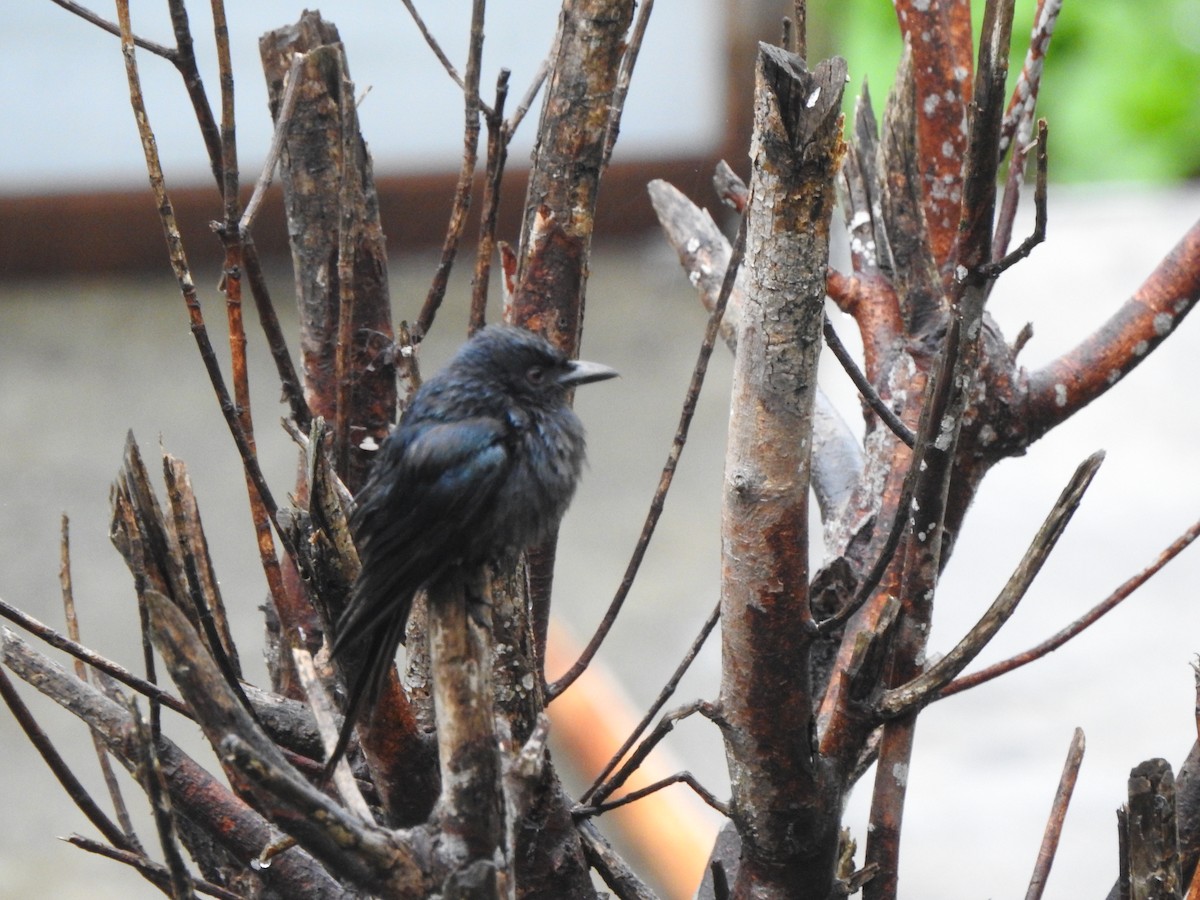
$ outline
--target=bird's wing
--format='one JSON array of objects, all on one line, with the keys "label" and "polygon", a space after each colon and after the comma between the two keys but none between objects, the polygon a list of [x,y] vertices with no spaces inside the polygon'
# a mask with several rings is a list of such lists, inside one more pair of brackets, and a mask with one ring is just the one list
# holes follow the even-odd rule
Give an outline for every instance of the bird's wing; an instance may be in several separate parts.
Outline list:
[{"label": "bird's wing", "polygon": [[434,577],[457,563],[470,545],[472,531],[481,511],[491,504],[512,462],[505,440],[507,425],[496,418],[480,417],[460,421],[420,425],[401,435],[395,447],[387,447],[362,495],[354,520],[363,566],[350,603],[339,625],[335,648],[355,642],[403,605],[404,619],[413,594]]}]

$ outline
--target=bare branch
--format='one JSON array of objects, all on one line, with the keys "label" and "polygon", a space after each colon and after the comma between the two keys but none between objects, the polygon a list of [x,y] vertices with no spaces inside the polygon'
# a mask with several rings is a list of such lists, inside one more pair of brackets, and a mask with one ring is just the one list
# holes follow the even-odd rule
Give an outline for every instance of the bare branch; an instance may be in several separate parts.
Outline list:
[{"label": "bare branch", "polygon": [[188,706],[182,701],[161,688],[134,674],[118,664],[103,657],[80,644],[63,636],[57,631],[0,599],[0,615],[8,619],[46,643],[73,656],[95,669],[102,671],[123,684],[148,697],[155,697],[159,702],[190,719],[194,717]]},{"label": "bare branch", "polygon": [[[370,155],[359,130],[353,84],[338,30],[314,12],[306,12],[295,24],[268,32],[259,41],[273,117],[278,121],[286,80],[297,80],[299,94],[288,125],[280,171],[300,316],[301,361],[310,412],[332,423],[349,420],[349,438],[345,442],[351,469],[339,473],[351,491],[361,486],[377,446],[384,440],[396,413],[397,373],[407,378],[404,356],[381,352],[381,347],[394,347],[385,241]],[[344,278],[335,276],[331,263],[341,253],[337,274],[341,276],[349,265],[353,305],[350,324],[340,317]],[[301,627],[313,634],[317,623],[303,619],[296,602],[279,612],[288,627]],[[339,337],[349,332],[353,338],[339,371],[337,360]],[[338,372],[349,370],[349,398]],[[352,239],[353,254],[343,252],[341,238]],[[298,70],[293,67],[298,55],[302,60]]]},{"label": "bare branch", "polygon": [[941,268],[952,258],[965,175],[961,165],[967,149],[969,105],[976,90],[972,80],[972,40],[971,7],[969,0],[951,0],[937,4],[908,0],[896,0],[895,7],[900,28],[912,52],[912,108],[923,112],[914,119],[914,185],[936,185],[938,190],[921,190],[923,217],[928,225],[928,240],[935,266]]},{"label": "bare branch", "polygon": [[837,335],[832,323],[826,314],[823,323],[823,332],[826,343],[867,404],[905,445],[912,448],[915,442],[915,435],[881,398],[859,368]]},{"label": "bare branch", "polygon": [[[187,818],[246,867],[270,838],[270,827],[266,820],[231,793],[228,787],[163,737],[156,746],[164,767],[173,773],[169,783],[172,801]],[[4,629],[2,637],[3,661],[12,671],[54,701],[83,720],[102,735],[111,753],[132,772],[141,756],[128,707],[103,696],[98,690],[66,673],[61,667],[35,652],[24,642]],[[277,860],[271,871],[272,885],[289,896],[309,896],[311,892],[331,897],[342,897],[346,891],[305,851],[299,848]]]},{"label": "bare branch", "polygon": [[[719,296],[731,254],[731,246],[708,212],[696,205],[669,183],[656,179],[648,184],[648,192],[665,236],[678,255],[681,264],[705,308],[711,312]],[[847,500],[862,470],[862,454],[859,440],[818,385],[814,412],[813,485],[824,520],[829,520]],[[736,280],[720,323],[720,335],[731,352],[736,352],[736,337],[743,299],[742,292]],[[741,198],[735,205],[743,208],[747,189],[727,165],[721,162],[713,179],[718,191]]]},{"label": "bare branch", "polygon": [[[445,294],[450,273],[466,223],[477,160],[480,125],[480,111],[483,107],[479,92],[481,59],[483,46],[484,0],[473,0],[469,48],[465,81],[463,85],[465,108],[465,118],[462,161],[440,260],[423,306],[413,327],[413,339],[418,342],[423,339],[431,326]],[[407,6],[415,16],[415,11],[409,2],[405,0]],[[489,117],[492,111],[488,108],[484,114]]]},{"label": "bare branch", "polygon": [[610,785],[603,782],[630,750],[661,708],[673,694],[679,682],[703,646],[719,618],[720,604],[718,603],[703,624],[699,633],[650,708],[620,747],[613,755],[581,798],[582,803],[595,796],[609,793],[618,785]]},{"label": "bare branch", "polygon": [[740,214],[744,212],[749,194],[749,188],[726,161],[722,159],[716,165],[713,178],[713,186],[717,195],[725,205],[733,209]]},{"label": "bare branch", "polygon": [[1145,569],[1125,582],[1104,600],[1089,611],[1050,638],[1027,651],[954,681],[941,690],[939,699],[969,689],[1043,657],[1058,648],[1093,624],[1123,601],[1200,536],[1200,520],[1192,526],[1160,553],[1158,557]]},{"label": "bare branch", "polygon": [[502,69],[497,77],[494,113],[485,117],[488,132],[483,196],[468,325],[468,333],[472,334],[485,325],[488,294],[492,261],[496,248],[496,235],[501,183],[507,159],[508,141],[502,116],[507,97],[510,74],[509,69]]},{"label": "bare branch", "polygon": [[808,54],[807,45],[807,5],[806,0],[793,0],[793,23],[792,28],[794,45],[792,51],[802,58],[807,59]]},{"label": "bare branch", "polygon": [[[138,854],[143,853],[139,845],[128,837],[127,833],[107,816],[72,772],[22,700],[5,672],[0,668],[0,695],[24,732],[72,801],[108,841],[124,850]],[[6,657],[11,633],[4,629],[3,639]]]},{"label": "bare branch", "polygon": [[1013,4],[1010,0],[987,0],[979,45],[979,55],[974,94],[970,107],[970,127],[962,161],[963,172],[961,212],[958,221],[958,243],[955,249],[954,295],[956,306],[967,300],[967,315],[974,317],[977,305],[981,308],[986,292],[978,280],[980,267],[991,259],[996,199],[996,175],[999,164],[1000,136],[1004,110],[1004,95],[1012,30]]},{"label": "bare branch", "polygon": [[[121,33],[119,26],[112,22],[103,18],[80,4],[67,0],[51,0],[57,5],[111,34],[119,37]],[[176,48],[169,48],[151,41],[134,36],[133,40],[136,46],[174,63],[177,61],[178,55]]]},{"label": "bare branch", "polygon": [[1149,356],[1154,349],[1173,332],[1200,299],[1200,224],[1198,220],[1135,292],[1099,329],[1061,357],[1029,375],[1027,416],[1031,442],[1103,394]]},{"label": "bare branch", "polygon": [[[760,43],[755,85],[754,166],[746,214],[746,291],[734,369],[722,515],[722,673],[719,706],[728,726],[722,730],[730,773],[733,819],[743,840],[742,862],[733,885],[734,896],[823,896],[831,890],[838,839],[835,822],[823,812],[837,791],[835,768],[816,754],[813,688],[807,676],[816,630],[808,595],[808,501],[812,446],[797,436],[811,433],[828,261],[828,236],[835,197],[834,180],[841,157],[840,101],[846,78],[845,61],[835,58],[808,69],[798,56]],[[792,835],[804,832],[803,849]]]},{"label": "bare branch", "polygon": [[[145,852],[139,842],[101,736],[93,731],[92,738],[99,766],[112,802],[115,814],[128,843],[121,846],[140,854]],[[78,642],[80,636],[71,575],[69,529],[69,519],[64,513],[61,520],[60,583],[68,636],[73,641]],[[88,681],[88,669],[81,660],[75,659],[74,666],[76,676],[82,681]]]},{"label": "bare branch", "polygon": [[167,194],[156,144],[146,111],[136,61],[129,14],[129,0],[116,0],[131,103],[146,159],[147,170],[161,220],[171,261],[189,316],[192,331],[221,409],[239,452],[247,478],[253,483],[277,532],[276,505],[263,475],[250,440],[242,428],[237,409],[228,391],[206,328],[191,272],[175,218],[173,206]]},{"label": "bare branch", "polygon": [[588,801],[588,809],[601,806],[606,798],[628,781],[629,777],[637,770],[656,746],[673,730],[676,723],[696,713],[700,713],[715,719],[719,714],[718,710],[706,701],[694,701],[663,716],[648,736],[643,740],[611,779],[601,782],[605,774],[624,757],[635,737],[628,739],[583,798]]},{"label": "bare branch", "polygon": [[517,107],[503,125],[503,133],[505,142],[509,141],[530,109],[546,79],[549,72],[549,59],[544,59],[539,65],[525,94],[518,103]]},{"label": "bare branch", "polygon": [[449,842],[452,855],[459,855],[468,863],[493,861],[503,836],[503,800],[500,794],[500,768],[493,715],[492,660],[490,632],[468,613],[468,603],[483,603],[482,597],[471,596],[464,578],[431,586],[436,593],[427,605],[434,702],[437,713],[438,755],[442,789],[436,812],[444,842]]},{"label": "bare branch", "polygon": [[179,547],[189,588],[199,625],[203,628],[207,641],[219,663],[228,670],[231,681],[241,682],[242,676],[241,667],[200,516],[198,505],[185,464],[163,451],[163,470],[174,529],[173,537]]},{"label": "bare branch", "polygon": [[[151,808],[161,847],[167,862],[166,866],[170,882],[170,896],[182,900],[192,900],[194,893],[191,875],[186,866],[179,844],[174,812],[168,794],[168,785],[157,753],[157,743],[160,736],[153,720],[149,723],[143,720],[135,702],[130,701],[129,707],[136,737],[140,751],[140,781],[150,801]],[[152,713],[158,706],[152,702],[151,707]]]},{"label": "bare branch", "polygon": [[[153,592],[146,593],[155,641],[173,678],[194,707],[205,736],[217,751],[233,784],[256,803],[269,810],[274,821],[330,867],[358,882],[373,886],[386,884],[409,891],[414,884],[426,884],[412,848],[399,834],[362,821],[357,815],[339,806],[301,776],[237,701],[184,617],[167,599]],[[354,847],[354,854],[344,852]]]},{"label": "bare branch", "polygon": [[1076,727],[1070,746],[1039,850],[1036,866],[1026,896],[1026,900],[1040,900],[1054,860],[1067,811],[1083,758],[1085,746],[1084,732]]},{"label": "bare branch", "polygon": [[620,123],[631,79],[654,5],[654,0],[642,0],[637,16],[626,43],[626,49],[622,57],[609,111],[609,125],[603,151],[601,164],[602,169],[607,167],[620,131]]},{"label": "bare branch", "polygon": [[[170,884],[170,875],[165,867],[148,859],[143,855],[107,845],[77,834],[64,838],[67,842],[88,852],[120,862],[133,868],[161,888],[168,888]],[[200,879],[191,879],[191,885],[195,891],[222,900],[244,900],[243,896],[228,890],[222,886]]]},{"label": "bare branch", "polygon": [[[467,92],[466,84],[456,68],[442,49],[439,43],[430,31],[411,0],[401,0],[414,22],[426,43],[442,65],[447,73],[459,88]],[[479,99],[479,106],[487,116],[492,111]],[[471,64],[468,60],[468,72]]]},{"label": "bare branch", "polygon": [[1156,898],[1175,900],[1181,895],[1182,887],[1175,804],[1175,782],[1171,767],[1165,760],[1159,758],[1145,761],[1134,767],[1128,778],[1128,796],[1123,823],[1126,834],[1125,844],[1131,900],[1149,900]]},{"label": "bare branch", "polygon": [[607,842],[593,823],[587,820],[578,823],[577,827],[588,863],[599,873],[604,882],[619,900],[658,900],[657,895],[639,879],[637,875]]},{"label": "bare branch", "polygon": [[[1033,232],[1014,250],[991,262],[980,267],[980,273],[987,279],[994,279],[1017,262],[1029,256],[1033,249],[1045,240],[1047,221],[1047,121],[1041,118],[1038,122],[1037,152],[1036,157],[1037,172],[1035,191],[1035,224]],[[1003,244],[1007,246],[1009,236],[1004,236]],[[1024,158],[1024,152],[1022,152],[1022,165]],[[1001,235],[997,234],[997,243]]]},{"label": "bare branch", "polygon": [[978,622],[951,651],[906,684],[884,691],[878,709],[885,716],[901,715],[914,710],[927,703],[977,656],[1013,613],[1071,519],[1104,458],[1103,451],[1094,454],[1080,464],[1035,536],[1021,561],[996,599]]},{"label": "bare branch", "polygon": [[288,129],[295,106],[300,82],[299,72],[306,56],[302,53],[296,53],[285,79],[283,94],[279,104],[271,143],[265,158],[262,170],[238,224],[238,229],[244,239],[248,233],[267,190],[272,184],[276,168],[287,137]]},{"label": "bare branch", "polygon": [[691,788],[701,800],[722,815],[729,816],[729,805],[721,801],[699,783],[691,773],[686,771],[673,774],[644,787],[630,792],[615,800],[598,803],[579,810],[577,814],[590,817],[596,816],[639,800],[673,784],[682,783]]},{"label": "bare branch", "polygon": [[[921,135],[934,121],[918,105],[918,66],[916,50],[906,44],[885,108],[875,164],[879,196],[867,198],[875,237],[874,265],[890,279],[895,299],[884,292],[875,297],[881,303],[858,303],[853,309],[859,318],[868,373],[872,370],[872,357],[878,354],[873,344],[885,342],[902,327],[907,334],[919,334],[935,325],[944,316],[947,304],[937,248],[950,247],[946,220],[941,221],[935,235],[928,220],[934,215],[947,216],[945,199],[939,202],[935,213],[926,204],[929,192],[923,191]],[[873,128],[865,121],[871,115],[870,106],[862,106],[856,121],[859,167],[868,178],[872,167],[866,155],[874,140]],[[937,108],[939,126],[952,127],[942,120],[957,107],[958,96]],[[881,323],[890,325],[879,338],[874,335],[874,325]],[[959,142],[964,138],[956,131],[944,140]],[[879,235],[885,235],[886,246],[880,246]],[[938,168],[942,163],[927,163],[927,167]],[[956,165],[952,179],[959,179]],[[949,5],[960,6],[959,0]]]},{"label": "bare branch", "polygon": [[[685,195],[667,181],[653,180],[646,187],[665,239],[675,250],[691,284],[695,287],[704,306],[711,313],[722,291],[733,248],[708,211],[691,202]],[[742,301],[742,292],[735,281],[730,290],[719,328],[720,336],[732,353],[736,351],[736,335]]]},{"label": "bare branch", "polygon": [[1008,248],[1024,176],[1025,160],[1032,136],[1036,103],[1040,86],[1044,60],[1061,6],[1061,0],[1039,0],[1031,37],[1024,64],[1011,97],[1001,130],[999,150],[1002,156],[1011,146],[1010,161],[992,248],[993,260],[1002,257]]}]

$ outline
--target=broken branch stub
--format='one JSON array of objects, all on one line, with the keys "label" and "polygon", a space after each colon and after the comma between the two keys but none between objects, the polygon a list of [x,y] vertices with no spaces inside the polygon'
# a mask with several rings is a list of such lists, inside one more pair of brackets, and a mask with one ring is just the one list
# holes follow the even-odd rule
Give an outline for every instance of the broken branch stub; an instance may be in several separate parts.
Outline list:
[{"label": "broken branch stub", "polygon": [[829,230],[843,148],[838,110],[846,72],[842,59],[823,62],[810,73],[801,58],[773,46],[760,45],[757,82],[743,308],[738,330],[723,508],[722,655],[721,711],[726,719],[726,752],[733,787],[732,815],[743,843],[743,858],[733,885],[733,897],[827,897],[832,883],[838,841],[836,820],[827,810],[838,801],[834,770],[812,752],[813,699],[807,673],[814,628],[808,602],[808,498],[816,373],[821,345]]},{"label": "broken branch stub", "polygon": [[[353,492],[361,484],[371,460],[370,439],[377,445],[386,436],[395,413],[397,394],[390,349],[393,340],[385,243],[370,155],[358,127],[354,87],[336,27],[313,12],[305,12],[296,24],[265,33],[260,40],[260,51],[266,76],[273,118],[279,118],[288,73],[299,81],[279,160],[299,313],[305,393],[311,411],[333,423],[345,422],[347,468],[339,474]],[[349,396],[339,402],[338,353],[341,277],[353,277],[352,343],[342,378],[349,383]],[[339,245],[346,230],[349,258],[339,260]],[[302,60],[292,73],[294,55],[302,53]]]}]

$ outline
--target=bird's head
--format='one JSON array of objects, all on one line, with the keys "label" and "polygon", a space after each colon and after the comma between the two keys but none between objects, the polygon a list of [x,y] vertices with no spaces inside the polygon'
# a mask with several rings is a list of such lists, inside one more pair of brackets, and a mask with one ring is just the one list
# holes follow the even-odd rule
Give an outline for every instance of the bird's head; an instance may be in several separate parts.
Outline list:
[{"label": "bird's head", "polygon": [[502,384],[513,396],[539,404],[559,404],[568,390],[579,385],[615,377],[619,374],[609,366],[580,360],[570,360],[557,348],[540,336],[519,327],[495,325],[481,330],[463,348],[461,355],[480,368],[493,383]]}]

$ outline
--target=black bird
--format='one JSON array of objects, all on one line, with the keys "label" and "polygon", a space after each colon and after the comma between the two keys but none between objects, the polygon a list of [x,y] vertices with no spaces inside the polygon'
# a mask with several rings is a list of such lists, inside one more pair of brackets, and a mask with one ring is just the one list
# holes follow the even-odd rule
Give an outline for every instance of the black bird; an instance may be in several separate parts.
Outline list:
[{"label": "black bird", "polygon": [[542,337],[513,326],[489,326],[473,336],[441,371],[421,385],[397,426],[383,443],[368,480],[360,492],[350,522],[362,565],[347,607],[338,622],[332,651],[335,657],[352,647],[362,652],[362,665],[349,690],[345,721],[325,772],[332,771],[364,706],[373,702],[401,643],[415,593],[453,578],[477,578],[486,565],[503,560],[540,541],[556,528],[573,496],[585,458],[584,427],[568,404],[568,391],[575,386],[616,376],[608,366],[570,359]]}]

